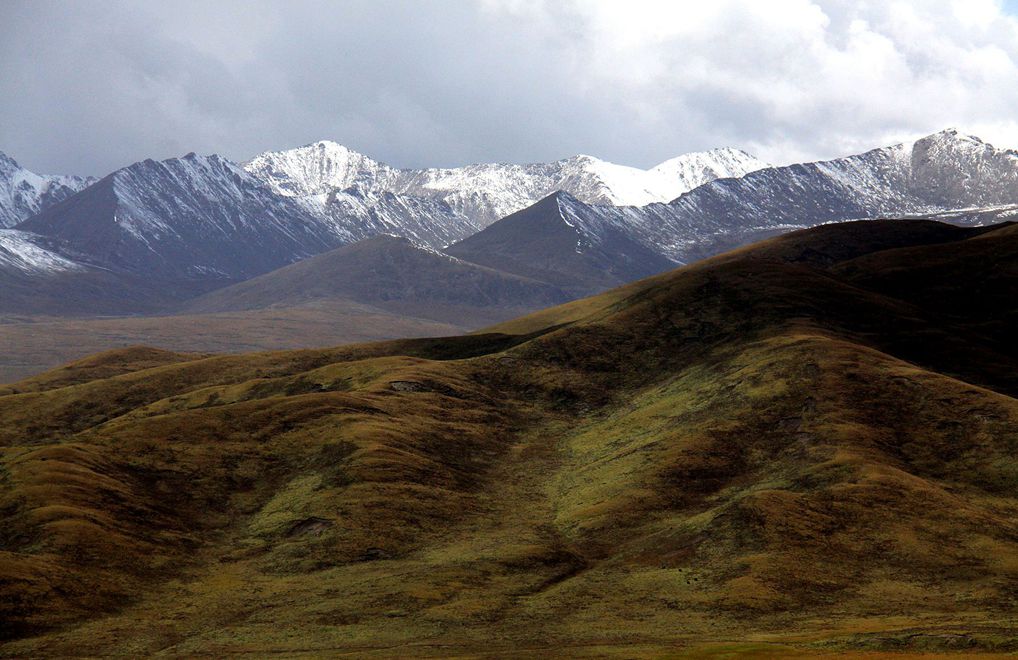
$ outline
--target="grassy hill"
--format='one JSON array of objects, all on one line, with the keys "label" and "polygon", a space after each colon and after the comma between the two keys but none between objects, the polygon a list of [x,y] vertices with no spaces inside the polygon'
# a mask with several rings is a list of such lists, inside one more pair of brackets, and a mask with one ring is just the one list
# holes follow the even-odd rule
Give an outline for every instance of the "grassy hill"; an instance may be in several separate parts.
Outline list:
[{"label": "grassy hill", "polygon": [[872,221],[828,226],[790,234],[469,336],[396,341],[330,349],[219,356],[186,355],[138,348],[102,354],[10,386],[0,386],[0,613],[3,655],[348,655],[376,657],[520,655],[700,657],[899,653],[1018,651],[1013,614],[1018,596],[1018,348],[1015,344],[1018,236],[1015,226],[963,229],[932,222]]},{"label": "grassy hill", "polygon": [[568,300],[566,293],[548,284],[465,262],[414,244],[406,238],[382,235],[367,239],[306,259],[252,279],[214,291],[189,302],[186,307],[188,311],[202,313],[271,308],[315,301],[344,300],[367,304],[390,312],[473,329]]}]

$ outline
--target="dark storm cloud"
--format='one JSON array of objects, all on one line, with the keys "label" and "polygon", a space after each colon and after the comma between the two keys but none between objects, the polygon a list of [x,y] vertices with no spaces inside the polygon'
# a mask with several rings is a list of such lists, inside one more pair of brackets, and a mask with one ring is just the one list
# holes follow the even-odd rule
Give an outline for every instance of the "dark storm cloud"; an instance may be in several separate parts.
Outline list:
[{"label": "dark storm cloud", "polygon": [[702,2],[548,2],[520,0],[421,2],[8,2],[0,3],[0,148],[36,171],[100,174],[145,157],[163,158],[193,151],[222,153],[234,159],[327,138],[399,166],[454,165],[479,161],[537,161],[585,152],[622,163],[648,166],[684,151],[723,145],[741,146],[775,161],[826,156],[956,124],[1018,145],[1018,130],[1010,109],[1018,103],[1016,25],[1002,5],[991,1],[930,0],[918,10],[911,3],[787,0],[759,3],[720,1],[705,9]]}]

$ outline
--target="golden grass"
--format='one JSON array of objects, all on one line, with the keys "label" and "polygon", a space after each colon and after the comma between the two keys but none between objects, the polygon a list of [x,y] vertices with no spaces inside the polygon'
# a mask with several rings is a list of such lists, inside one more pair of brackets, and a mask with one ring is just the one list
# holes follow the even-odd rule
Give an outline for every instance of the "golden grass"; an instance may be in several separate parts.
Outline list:
[{"label": "golden grass", "polygon": [[938,370],[943,351],[968,326],[946,326],[919,347],[899,342],[923,310],[801,268],[738,257],[686,269],[586,306],[590,315],[547,313],[553,329],[528,339],[488,336],[237,356],[179,356],[138,350],[111,353],[12,386],[0,399],[0,620],[5,621],[3,656],[123,656],[446,657],[967,657],[1018,650],[1013,614],[1018,596],[1018,401],[973,359],[967,365],[972,380]]}]

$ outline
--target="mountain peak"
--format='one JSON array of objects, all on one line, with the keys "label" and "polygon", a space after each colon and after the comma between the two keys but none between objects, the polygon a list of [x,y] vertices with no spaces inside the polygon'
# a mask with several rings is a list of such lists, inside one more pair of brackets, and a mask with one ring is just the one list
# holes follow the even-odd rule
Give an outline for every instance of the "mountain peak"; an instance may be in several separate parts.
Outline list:
[{"label": "mountain peak", "polygon": [[975,136],[962,133],[954,128],[949,128],[916,141],[911,152],[912,188],[936,206],[971,206],[1013,203],[1018,193],[1018,151],[999,149]]},{"label": "mountain peak", "polygon": [[976,136],[964,133],[955,127],[949,127],[942,130],[926,136],[923,140],[942,140],[968,142],[983,144],[984,142]]},{"label": "mountain peak", "polygon": [[603,163],[608,161],[587,154],[577,154],[570,157],[563,159],[557,162],[564,164],[575,163],[579,164],[596,163]]},{"label": "mountain peak", "polygon": [[925,144],[952,145],[956,148],[965,146],[977,150],[991,150],[999,152],[1015,152],[1014,148],[1001,148],[994,145],[973,134],[964,132],[954,127],[950,127],[916,140],[916,144]]},{"label": "mountain peak", "polygon": [[[769,167],[768,163],[760,160],[743,150],[730,147],[723,147],[710,150],[686,153],[664,161],[649,171],[667,174],[678,174],[688,178],[705,179],[701,183],[705,183],[712,178],[726,178],[734,176],[742,176],[750,172]],[[696,176],[698,170],[700,175]]]},{"label": "mountain peak", "polygon": [[13,158],[9,156],[4,152],[0,151],[0,168],[3,170],[13,170],[20,169],[19,165]]},{"label": "mountain peak", "polygon": [[172,173],[176,177],[192,178],[200,176],[199,171],[206,173],[225,170],[244,173],[235,163],[217,154],[201,155],[194,152],[190,152],[182,156],[169,158],[162,160],[147,159],[133,163],[117,170],[109,175],[116,181],[125,181],[135,177],[159,176],[147,173],[152,172]]},{"label": "mountain peak", "polygon": [[337,189],[345,189],[358,185],[370,187],[380,175],[384,175],[391,168],[341,144],[326,139],[291,149],[260,154],[243,165],[244,169],[267,182],[277,193],[289,196],[301,196],[325,194]]},{"label": "mountain peak", "polygon": [[563,190],[556,190],[537,203],[541,203],[545,201],[554,199],[558,203],[571,203],[580,201],[576,197],[567,191]]},{"label": "mountain peak", "polygon": [[305,146],[313,147],[325,151],[341,151],[351,153],[359,153],[343,144],[332,140],[320,140]]},{"label": "mountain peak", "polygon": [[649,169],[654,170],[663,168],[672,163],[681,162],[710,160],[733,159],[737,159],[749,161],[755,161],[765,166],[767,165],[744,150],[732,147],[721,147],[711,149],[684,153],[666,160]]},{"label": "mountain peak", "polygon": [[329,157],[342,156],[373,160],[367,156],[341,143],[332,140],[324,139],[287,149],[265,152],[254,157],[248,162],[253,163],[261,159],[270,159],[292,154],[298,154],[308,157]]},{"label": "mountain peak", "polygon": [[11,157],[0,151],[0,228],[12,227],[44,209],[61,201],[93,183],[96,179],[70,176],[36,174],[22,167]]}]

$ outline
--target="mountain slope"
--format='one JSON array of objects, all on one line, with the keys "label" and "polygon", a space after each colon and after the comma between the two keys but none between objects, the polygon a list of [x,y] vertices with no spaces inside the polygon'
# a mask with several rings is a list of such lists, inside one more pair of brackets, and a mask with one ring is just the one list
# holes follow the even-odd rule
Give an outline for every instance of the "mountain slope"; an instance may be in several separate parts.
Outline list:
[{"label": "mountain slope", "polygon": [[[112,271],[95,265],[60,241],[20,230],[0,229],[0,312],[0,316],[44,315],[77,316],[104,314],[151,312],[164,307],[171,302],[203,292],[201,287]],[[14,343],[5,352],[5,357],[18,353],[21,348]]]},{"label": "mountain slope", "polygon": [[377,236],[317,256],[235,285],[209,293],[187,304],[188,311],[203,313],[299,305],[314,301],[349,299],[395,312],[453,323],[461,327],[477,327],[566,300],[568,295],[553,286],[475,265],[414,244],[402,237]]},{"label": "mountain slope", "polygon": [[627,657],[748,651],[766,657],[852,651],[1010,651],[1018,647],[1013,584],[1018,577],[1018,463],[1018,355],[1014,301],[1018,238],[1015,227],[961,228],[925,221],[871,221],[797,232],[649,279],[591,300],[525,335],[487,334],[322,350],[203,358],[114,353],[11,386],[0,397],[2,547],[0,573],[7,656],[110,655],[347,654],[385,657],[567,653]]},{"label": "mountain slope", "polygon": [[576,297],[602,290],[674,267],[675,263],[659,255],[656,251],[638,243],[629,237],[629,229],[615,208],[584,205],[567,193],[560,192],[491,225],[482,231],[447,248],[446,253],[464,260],[518,275],[548,282],[565,289]]},{"label": "mountain slope", "polygon": [[0,151],[0,229],[12,227],[34,214],[70,196],[94,182],[93,178],[70,176],[40,175],[20,167],[18,163]]},{"label": "mountain slope", "polygon": [[301,198],[301,202],[317,217],[323,218],[334,226],[342,227],[352,242],[380,235],[396,235],[408,238],[420,244],[439,249],[477,232],[480,228],[475,222],[458,213],[443,201],[387,192],[373,194],[358,188],[349,188],[342,191],[338,190],[325,194]]},{"label": "mountain slope", "polygon": [[0,272],[12,274],[32,275],[82,270],[85,266],[64,256],[47,244],[46,238],[23,231],[7,229],[0,229]]},{"label": "mountain slope", "polygon": [[217,156],[202,157],[191,153],[183,158],[157,162],[148,160],[117,171],[83,191],[23,222],[19,228],[62,240],[101,263],[117,268],[159,276],[230,281],[246,278],[336,246],[350,239],[342,228],[317,221],[300,204],[274,193],[240,168]]}]

